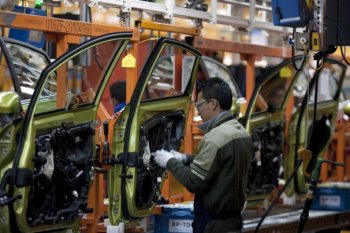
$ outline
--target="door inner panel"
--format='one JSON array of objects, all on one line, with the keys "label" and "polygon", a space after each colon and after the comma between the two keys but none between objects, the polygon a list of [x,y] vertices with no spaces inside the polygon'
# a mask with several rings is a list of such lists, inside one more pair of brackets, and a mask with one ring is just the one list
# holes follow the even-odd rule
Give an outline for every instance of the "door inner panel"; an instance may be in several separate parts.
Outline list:
[{"label": "door inner panel", "polygon": [[77,216],[81,216],[85,212],[87,212],[87,201],[89,188],[92,177],[92,164],[94,153],[94,129],[93,124],[87,124],[76,126],[69,128],[63,124],[60,128],[57,128],[48,133],[37,136],[36,141],[36,152],[33,158],[34,164],[34,180],[30,192],[27,213],[27,217],[28,223],[32,226],[37,226],[43,224],[55,224],[68,221],[73,222]]},{"label": "door inner panel", "polygon": [[282,157],[284,145],[284,136],[285,122],[279,122],[269,123],[261,127],[256,128],[252,130],[252,139],[254,147],[254,154],[249,171],[248,182],[248,194],[252,195],[265,194],[271,193],[271,192],[278,184],[278,179],[280,176],[280,170],[282,163]]},{"label": "door inner panel", "polygon": [[157,201],[160,194],[160,182],[161,178],[165,172],[165,169],[161,168],[155,163],[154,158],[151,154],[158,150],[163,149],[170,151],[171,150],[179,150],[183,137],[185,121],[185,115],[183,111],[176,111],[174,112],[168,112],[157,114],[142,124],[140,138],[140,150],[139,154],[142,155],[141,161],[138,165],[138,183],[136,191],[137,195],[136,206],[140,209],[148,209]]}]

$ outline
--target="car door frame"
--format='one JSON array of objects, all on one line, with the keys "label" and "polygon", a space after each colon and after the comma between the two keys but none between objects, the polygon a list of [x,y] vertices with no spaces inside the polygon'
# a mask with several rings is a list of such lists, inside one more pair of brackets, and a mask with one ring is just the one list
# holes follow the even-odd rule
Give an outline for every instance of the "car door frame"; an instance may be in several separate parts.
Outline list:
[{"label": "car door frame", "polygon": [[[34,131],[32,124],[36,116],[34,111],[36,107],[39,96],[52,70],[68,61],[70,58],[74,57],[76,53],[80,53],[101,43],[107,42],[111,40],[121,40],[120,48],[115,52],[107,70],[114,69],[111,65],[116,63],[119,60],[122,53],[131,39],[133,33],[129,32],[119,32],[108,34],[89,40],[67,52],[46,67],[41,74],[25,115],[23,121],[23,126],[19,133],[18,142],[12,165],[12,169],[9,187],[6,196],[11,199],[18,199],[13,195],[18,191],[14,184],[18,174],[17,169],[19,168],[22,154],[27,141],[26,137],[29,131]],[[16,223],[16,222],[22,218],[14,211],[14,202],[12,201],[8,203],[9,207],[11,226],[16,228],[12,231],[20,232]],[[108,81],[106,78],[101,83],[93,102],[89,104],[93,110],[97,113],[98,104],[101,98],[102,94],[101,88],[104,89]],[[63,109],[58,110],[43,114],[38,114],[39,117],[43,117],[43,115],[47,114],[51,115],[58,111],[66,111]],[[67,224],[64,224],[67,228]],[[28,229],[28,226],[24,227]],[[105,74],[109,72],[106,71]]]},{"label": "car door frame", "polygon": [[[246,115],[241,119],[244,126],[245,127],[249,126],[248,122],[251,120],[252,116],[254,116],[253,111],[257,97],[260,92],[261,87],[270,77],[274,77],[270,73],[275,73],[283,67],[293,62],[292,58],[281,63],[277,66],[270,72],[263,77],[256,85],[253,92],[251,100],[248,105]],[[283,108],[284,110],[290,96],[290,92],[292,91],[300,73],[307,64],[307,62],[303,55],[299,55],[294,58],[296,60],[304,59],[300,61],[302,65],[299,70],[296,71],[293,78],[293,82],[290,86],[288,92],[287,97],[285,96],[281,107],[278,111],[282,110],[281,115],[283,112]],[[340,65],[346,69],[345,65],[333,59],[325,58],[323,62],[328,62]],[[301,108],[303,112],[304,111],[309,100],[308,96],[304,94],[304,96]],[[312,79],[309,86],[309,92],[313,89],[315,85],[315,79]],[[298,186],[298,182],[300,179],[296,173],[293,185],[296,187]],[[255,116],[262,116],[268,113],[265,111],[263,112],[258,112]],[[341,89],[338,88],[337,92],[334,98],[339,98],[340,93]],[[295,160],[297,157],[297,151],[295,151]],[[252,127],[248,127],[248,131],[250,131]],[[295,166],[297,164],[296,160],[294,162]],[[289,149],[295,150],[295,148],[291,148]],[[289,135],[284,135],[287,137]],[[298,134],[297,139],[298,141]],[[300,128],[300,126],[297,127]]]},{"label": "car door frame", "polygon": [[[127,175],[128,159],[129,155],[137,152],[130,151],[129,147],[132,129],[135,119],[135,115],[143,104],[148,105],[152,102],[159,100],[141,101],[141,98],[144,90],[161,53],[164,47],[168,45],[184,49],[192,53],[195,57],[194,65],[192,70],[190,83],[187,86],[187,88],[184,93],[180,98],[190,98],[193,92],[194,83],[196,79],[196,75],[200,61],[201,54],[195,49],[189,45],[176,40],[168,38],[160,38],[151,53],[140,75],[128,106],[128,117],[126,121],[122,156],[121,173],[118,177],[114,177],[114,179],[121,179],[121,195],[120,199],[121,207],[120,213],[116,214],[116,217],[112,217],[113,213],[112,206],[109,206],[109,216],[111,216],[111,221],[115,224],[121,219],[117,216],[121,216],[125,220],[131,220],[139,217],[130,215],[128,199],[126,192],[126,186],[128,174]],[[158,101],[165,101],[174,99],[180,97],[171,97],[167,98],[163,98]],[[149,211],[144,211],[149,214]]]}]

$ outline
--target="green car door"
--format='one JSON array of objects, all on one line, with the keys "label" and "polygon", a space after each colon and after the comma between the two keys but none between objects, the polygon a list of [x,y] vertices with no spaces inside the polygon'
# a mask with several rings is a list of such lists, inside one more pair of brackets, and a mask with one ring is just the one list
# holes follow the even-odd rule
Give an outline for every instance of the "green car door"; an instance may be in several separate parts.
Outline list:
[{"label": "green car door", "polygon": [[23,113],[19,101],[21,101],[23,107],[27,106],[33,93],[38,80],[42,71],[50,62],[49,58],[42,50],[28,44],[12,39],[0,37],[0,93],[1,97],[0,106],[0,149],[1,153],[0,162],[0,169],[7,164],[13,159],[14,151],[17,146],[15,136],[17,134],[20,124],[14,124],[14,122],[20,122],[23,116]]},{"label": "green car door", "polygon": [[119,117],[114,126],[112,150],[112,166],[108,173],[108,192],[109,206],[108,215],[112,224],[117,224],[122,220],[130,220],[150,215],[161,194],[160,191],[166,171],[155,164],[152,153],[163,148],[167,150],[179,150],[184,137],[184,128],[186,127],[187,117],[186,113],[190,107],[196,73],[200,60],[200,54],[190,46],[171,39],[162,38],[157,43],[147,61],[140,76],[130,102]]},{"label": "green car door", "polygon": [[[290,121],[290,126],[288,130],[288,144],[290,148],[288,154],[285,158],[285,179],[291,176],[296,168],[299,159],[298,152],[298,148],[304,148],[310,151],[314,158],[309,165],[303,163],[294,176],[294,181],[289,186],[286,191],[286,195],[305,193],[307,190],[307,180],[305,175],[309,177],[317,157],[322,156],[327,148],[330,141],[335,130],[336,122],[339,116],[338,112],[341,99],[341,93],[346,71],[346,66],[335,60],[329,59],[324,59],[323,63],[320,69],[316,71],[313,67],[310,67],[310,63],[306,63],[294,87],[294,91],[296,97],[304,95],[303,99],[299,98],[296,102],[299,104],[295,106],[295,111]],[[315,107],[316,97],[317,99],[316,112]],[[318,80],[316,83],[316,74]],[[317,94],[317,98],[315,94],[315,89]]]},{"label": "green car door", "polygon": [[[9,144],[8,153],[1,161],[0,210],[2,221],[0,225],[0,232],[42,232],[63,230],[76,226],[84,213],[88,212],[87,203],[88,194],[93,175],[92,165],[97,151],[94,139],[97,109],[105,86],[113,72],[114,68],[131,37],[132,33],[124,33],[113,33],[92,39],[74,48],[47,66],[41,73],[40,77],[34,85],[27,82],[26,95],[22,89],[22,94],[11,91],[1,93],[0,115],[6,115],[7,122],[1,119],[1,131],[0,140],[6,142],[6,137],[10,137],[14,145]],[[70,71],[71,65],[80,67],[82,71],[79,77],[72,77]],[[71,78],[80,83],[78,88],[72,88],[69,84]],[[96,51],[106,50],[107,55],[102,58],[95,55]]]},{"label": "green car door", "polygon": [[[252,160],[249,174],[248,189],[249,199],[261,199],[265,195],[270,195],[273,189],[279,185],[283,185],[285,180],[290,176],[297,165],[298,156],[296,151],[301,147],[307,147],[310,140],[310,125],[312,124],[313,102],[313,91],[316,83],[314,78],[315,72],[310,65],[311,64],[299,56],[294,61],[290,59],[281,63],[257,82],[252,98],[248,106],[246,116],[241,120],[251,135],[255,150]],[[320,75],[319,85],[322,91],[317,93],[324,96],[318,98],[316,120],[320,121],[319,125],[326,125],[329,129],[329,135],[325,137],[323,144],[317,147],[317,156],[326,147],[333,131],[338,108],[339,96],[343,80],[346,67],[340,63],[329,59],[324,59],[322,68],[318,71]],[[294,181],[290,183],[287,189],[287,194],[293,194],[296,190],[305,191],[306,184],[304,176],[299,172],[303,169],[300,168],[298,173],[295,177]],[[296,66],[301,68],[298,70],[294,68]],[[306,122],[304,116],[308,116]],[[299,118],[301,114],[304,118]],[[327,91],[329,87],[329,94]]]},{"label": "green car door", "polygon": [[[0,211],[4,221],[0,228],[2,232],[12,232],[10,225],[9,204],[17,198],[8,196],[8,189],[7,185],[11,182],[12,165],[15,154],[18,147],[18,136],[23,126],[23,119],[30,100],[33,94],[41,73],[44,68],[50,63],[48,56],[41,50],[35,47],[19,41],[7,38],[0,38],[0,63],[1,61],[0,70],[0,151],[0,174],[1,178],[0,193]],[[14,184],[18,187],[30,185],[32,176],[29,170],[20,168],[18,172],[18,181]],[[22,176],[24,178],[21,183]],[[29,177],[31,179],[25,180]]]}]

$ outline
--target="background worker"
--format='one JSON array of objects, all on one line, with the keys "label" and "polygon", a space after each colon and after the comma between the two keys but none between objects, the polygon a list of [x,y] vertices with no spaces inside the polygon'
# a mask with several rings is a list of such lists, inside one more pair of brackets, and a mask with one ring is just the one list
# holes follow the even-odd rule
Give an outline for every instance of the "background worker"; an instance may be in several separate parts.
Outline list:
[{"label": "background worker", "polygon": [[123,109],[126,105],[126,81],[117,81],[110,86],[110,90],[111,100],[114,110],[114,113],[118,112]]},{"label": "background worker", "polygon": [[166,168],[173,173],[177,180],[185,186],[190,192],[195,193],[194,204],[194,212],[193,233],[218,233],[235,232],[240,231],[242,224],[241,211],[244,205],[246,198],[246,194],[248,171],[251,158],[253,154],[253,147],[250,136],[239,122],[235,120],[229,111],[232,104],[232,93],[228,84],[220,78],[211,78],[201,82],[197,89],[197,100],[195,105],[204,123],[198,126],[205,134],[199,145],[199,154],[195,157],[187,155],[174,151],[169,152],[164,150],[158,150],[155,154],[155,160],[158,165]]}]

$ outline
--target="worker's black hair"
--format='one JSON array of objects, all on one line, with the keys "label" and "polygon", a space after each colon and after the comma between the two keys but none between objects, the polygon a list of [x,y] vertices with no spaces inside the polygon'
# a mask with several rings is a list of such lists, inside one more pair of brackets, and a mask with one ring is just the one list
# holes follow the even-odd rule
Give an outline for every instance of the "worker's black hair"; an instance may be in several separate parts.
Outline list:
[{"label": "worker's black hair", "polygon": [[110,93],[112,98],[116,99],[119,103],[126,102],[126,81],[118,81],[114,83],[110,86]]},{"label": "worker's black hair", "polygon": [[220,105],[220,107],[224,110],[228,110],[231,108],[232,102],[232,92],[228,84],[222,79],[218,77],[212,77],[214,78],[209,78],[200,82],[197,86],[197,90],[196,93],[202,92],[202,97],[207,100],[214,99],[218,101]]}]

